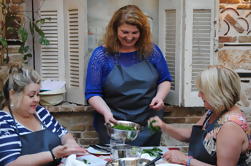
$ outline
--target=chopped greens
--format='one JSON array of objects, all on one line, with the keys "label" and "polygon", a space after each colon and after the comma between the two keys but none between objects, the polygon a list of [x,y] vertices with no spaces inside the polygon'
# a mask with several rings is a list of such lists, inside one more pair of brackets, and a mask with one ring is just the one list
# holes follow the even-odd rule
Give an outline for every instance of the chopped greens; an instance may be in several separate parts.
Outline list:
[{"label": "chopped greens", "polygon": [[151,149],[144,149],[142,150],[142,154],[145,153],[147,153],[151,156],[155,157],[159,155],[162,151],[162,150],[156,147],[155,147]]},{"label": "chopped greens", "polygon": [[131,126],[128,126],[120,124],[114,124],[116,125],[112,126],[112,128],[122,130],[136,130],[135,127]]},{"label": "chopped greens", "polygon": [[83,159],[84,164],[92,164],[89,162],[85,159]]},{"label": "chopped greens", "polygon": [[153,126],[153,123],[157,122],[155,121],[157,120],[153,120],[149,123],[148,127],[151,131],[156,132],[160,131],[160,127],[158,126]]}]

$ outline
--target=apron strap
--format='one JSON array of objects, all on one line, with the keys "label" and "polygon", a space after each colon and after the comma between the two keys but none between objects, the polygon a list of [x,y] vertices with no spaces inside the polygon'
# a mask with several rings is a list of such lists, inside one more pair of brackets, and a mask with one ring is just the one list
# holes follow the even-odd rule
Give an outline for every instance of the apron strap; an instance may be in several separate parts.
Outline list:
[{"label": "apron strap", "polygon": [[[202,126],[204,127],[202,128],[206,128],[208,124],[208,122],[213,112],[212,110],[209,110],[204,121]],[[225,111],[222,111],[219,117],[221,117],[226,111],[227,113],[227,110],[223,110]]]},{"label": "apron strap", "polygon": [[210,110],[209,110],[204,121],[202,126],[204,127],[202,128],[206,128],[207,125],[211,115],[212,115],[213,112]]},{"label": "apron strap", "polygon": [[20,136],[17,125],[17,123],[13,115],[10,105],[8,105],[8,108],[10,113],[12,117],[16,128],[15,129],[18,136]]}]

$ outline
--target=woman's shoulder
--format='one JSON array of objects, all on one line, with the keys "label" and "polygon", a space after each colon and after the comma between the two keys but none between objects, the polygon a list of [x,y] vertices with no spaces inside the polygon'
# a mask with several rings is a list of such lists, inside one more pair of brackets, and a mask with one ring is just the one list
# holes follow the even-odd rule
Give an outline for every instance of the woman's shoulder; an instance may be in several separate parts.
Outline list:
[{"label": "woman's shoulder", "polygon": [[161,50],[157,44],[153,43],[153,47],[151,56],[149,56],[150,60],[157,61],[155,60],[159,61],[158,60],[163,58],[164,55],[163,54]]},{"label": "woman's shoulder", "polygon": [[0,132],[2,135],[1,130],[4,131],[6,131],[7,127],[9,129],[13,127],[14,126],[14,122],[13,119],[10,114],[2,110],[0,110]]},{"label": "woman's shoulder", "polygon": [[219,123],[221,123],[223,125],[227,123],[227,122],[231,122],[238,125],[239,126],[246,132],[250,131],[249,130],[249,128],[247,120],[243,112],[239,111],[240,112],[231,112],[224,115],[221,119]]},{"label": "woman's shoulder", "polygon": [[92,58],[94,56],[102,56],[106,55],[106,48],[103,46],[100,46],[96,47],[92,52],[92,56],[91,54]]},{"label": "woman's shoulder", "polygon": [[161,51],[160,47],[156,44],[154,42],[153,45],[153,54],[160,53]]},{"label": "woman's shoulder", "polygon": [[94,61],[99,63],[103,63],[101,62],[108,58],[107,54],[108,56],[108,54],[105,47],[104,46],[100,46],[96,48],[95,48],[92,53],[90,59],[91,62],[95,62]]},{"label": "woman's shoulder", "polygon": [[12,119],[11,115],[7,112],[3,110],[0,110],[0,122],[1,122]]}]

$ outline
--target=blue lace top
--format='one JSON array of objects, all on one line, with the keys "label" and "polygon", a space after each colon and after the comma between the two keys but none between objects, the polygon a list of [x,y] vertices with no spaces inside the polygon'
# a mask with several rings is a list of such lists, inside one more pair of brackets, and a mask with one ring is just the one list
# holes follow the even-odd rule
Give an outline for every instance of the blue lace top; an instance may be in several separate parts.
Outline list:
[{"label": "blue lace top", "polygon": [[[140,62],[142,61],[140,57],[138,56],[137,55],[137,51],[125,53],[120,53],[116,56],[112,56],[107,53],[105,47],[101,46],[98,46],[93,52],[90,58],[87,70],[86,85],[85,94],[86,100],[94,96],[103,96],[103,90],[102,88],[106,79],[108,75],[116,64],[119,64],[125,67],[127,67]],[[172,81],[172,80],[168,67],[167,63],[160,49],[157,45],[154,45],[152,55],[147,58],[146,60],[150,62],[157,70],[159,74],[158,84],[162,83],[164,81]]]}]

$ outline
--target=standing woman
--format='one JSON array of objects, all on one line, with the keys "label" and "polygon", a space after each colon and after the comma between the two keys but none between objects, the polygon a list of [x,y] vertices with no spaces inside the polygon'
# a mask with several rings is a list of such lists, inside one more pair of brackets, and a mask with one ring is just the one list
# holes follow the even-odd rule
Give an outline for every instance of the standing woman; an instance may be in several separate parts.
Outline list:
[{"label": "standing woman", "polygon": [[152,42],[150,27],[147,18],[137,6],[133,5],[128,5],[121,8],[115,12],[108,25],[104,39],[104,44],[98,47],[94,50],[90,59],[87,72],[86,87],[85,95],[89,104],[95,108],[96,112],[94,120],[94,126],[99,135],[100,143],[109,143],[110,138],[104,125],[105,122],[111,122],[116,123],[117,120],[126,120],[138,123],[145,127],[140,133],[136,140],[128,143],[134,145],[141,145],[148,146],[159,145],[161,133],[159,132],[154,133],[147,129],[147,122],[148,118],[157,115],[162,118],[163,114],[164,100],[169,91],[171,78],[166,61],[159,47]]},{"label": "standing woman", "polygon": [[36,71],[27,69],[27,68],[16,66],[10,68],[8,80],[6,82],[3,90],[5,99],[3,103],[3,108],[0,112],[0,166],[16,166],[20,165],[27,166],[34,166],[41,165],[52,166],[60,164],[60,158],[76,153],[85,153],[86,150],[80,147],[69,132],[58,123],[54,117],[43,107],[39,106],[40,77]]}]

